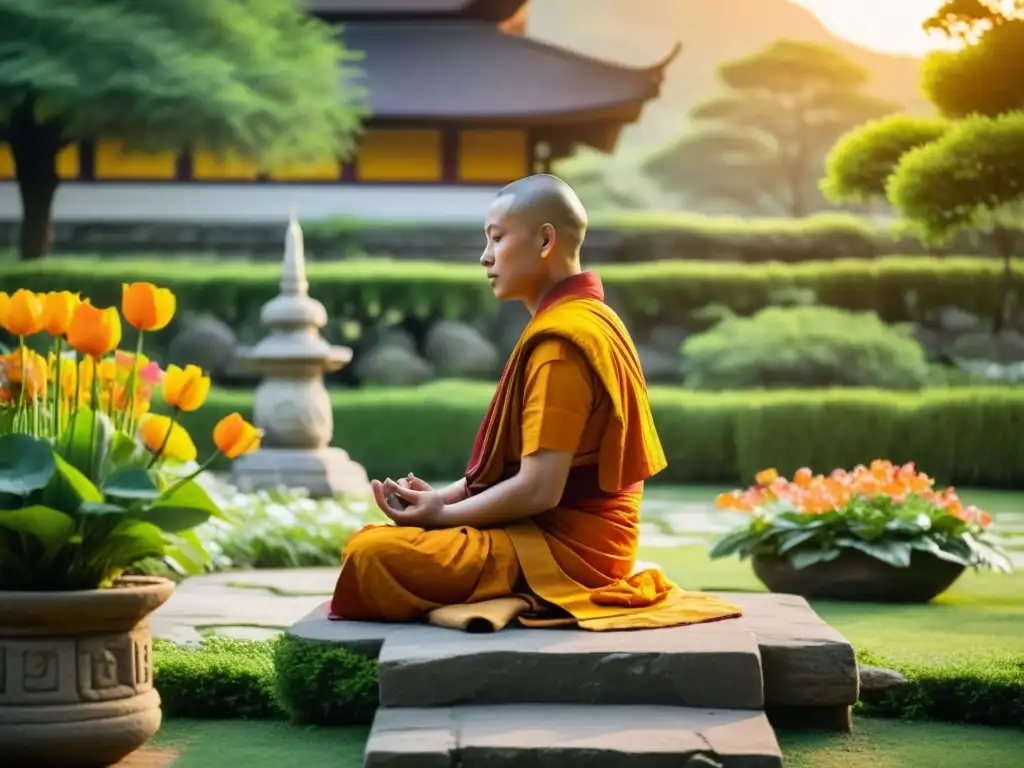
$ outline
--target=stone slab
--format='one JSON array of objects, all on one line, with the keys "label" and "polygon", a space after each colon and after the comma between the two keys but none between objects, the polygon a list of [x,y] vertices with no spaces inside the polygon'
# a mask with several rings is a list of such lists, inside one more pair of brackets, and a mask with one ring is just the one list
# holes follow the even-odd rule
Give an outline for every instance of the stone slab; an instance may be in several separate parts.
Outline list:
[{"label": "stone slab", "polygon": [[760,712],[674,707],[638,706],[509,705],[481,707],[378,709],[364,756],[364,768],[592,768],[711,768],[782,768],[781,750],[766,716]]},{"label": "stone slab", "polygon": [[[724,597],[740,606],[745,613],[741,618],[679,628],[678,632],[694,636],[695,641],[713,638],[715,643],[734,635],[751,633],[756,637],[760,653],[766,706],[848,706],[857,702],[859,681],[854,649],[842,635],[818,616],[804,598],[792,595],[761,593],[719,593]],[[353,622],[332,622],[326,619],[326,606],[313,611],[289,630],[292,635],[312,641],[338,644],[377,657],[386,638],[393,632],[404,628],[400,625]],[[663,632],[667,630],[640,630],[613,634],[634,638],[649,632]],[[459,635],[455,630],[438,630],[439,640]],[[503,632],[549,633],[557,630],[509,630]]]},{"label": "stone slab", "polygon": [[577,629],[530,630],[516,627],[489,634],[470,634],[429,626],[405,626],[390,632],[379,655],[381,707],[435,707],[461,705],[532,704],[658,705],[757,710],[764,706],[763,685],[757,641],[751,632],[737,632],[710,637],[682,626],[651,631],[588,632]]}]

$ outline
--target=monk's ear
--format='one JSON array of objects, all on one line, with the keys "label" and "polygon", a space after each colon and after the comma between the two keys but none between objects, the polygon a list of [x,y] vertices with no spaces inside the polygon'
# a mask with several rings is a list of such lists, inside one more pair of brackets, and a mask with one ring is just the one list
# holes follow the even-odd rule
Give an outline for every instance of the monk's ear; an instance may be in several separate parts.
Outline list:
[{"label": "monk's ear", "polygon": [[547,222],[540,227],[541,249],[540,254],[542,259],[548,257],[555,247],[556,237],[555,227]]}]

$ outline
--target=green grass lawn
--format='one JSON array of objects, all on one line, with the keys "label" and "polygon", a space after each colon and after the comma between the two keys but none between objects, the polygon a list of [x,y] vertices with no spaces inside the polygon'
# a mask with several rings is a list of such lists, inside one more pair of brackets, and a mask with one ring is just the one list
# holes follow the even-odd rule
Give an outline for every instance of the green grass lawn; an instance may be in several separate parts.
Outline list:
[{"label": "green grass lawn", "polygon": [[[984,727],[858,719],[852,736],[779,732],[787,768],[963,768],[967,766],[989,766],[996,768],[1018,764],[1021,738],[1019,731]],[[310,768],[361,768],[366,728],[314,729],[272,722],[169,720],[149,745],[150,749],[173,749],[179,753],[171,768],[209,768],[213,766],[245,766],[249,768],[284,768],[301,765]]]}]

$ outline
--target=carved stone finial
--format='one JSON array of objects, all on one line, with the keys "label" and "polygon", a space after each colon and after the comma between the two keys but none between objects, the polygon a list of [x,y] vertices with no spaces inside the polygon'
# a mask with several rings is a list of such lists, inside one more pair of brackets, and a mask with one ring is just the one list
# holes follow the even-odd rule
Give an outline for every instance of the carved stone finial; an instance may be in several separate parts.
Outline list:
[{"label": "carved stone finial", "polygon": [[303,234],[293,207],[290,217],[285,240],[285,255],[282,267],[280,287],[282,295],[295,296],[308,296],[308,282],[306,276]]}]

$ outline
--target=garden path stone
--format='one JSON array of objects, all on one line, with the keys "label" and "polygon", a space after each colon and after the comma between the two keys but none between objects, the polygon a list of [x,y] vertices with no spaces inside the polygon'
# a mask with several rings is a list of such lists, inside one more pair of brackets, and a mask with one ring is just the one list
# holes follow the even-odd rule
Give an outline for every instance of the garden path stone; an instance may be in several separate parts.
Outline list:
[{"label": "garden path stone", "polygon": [[274,636],[285,630],[324,601],[324,597],[331,594],[337,577],[337,568],[311,568],[312,569],[268,570],[222,573],[190,578],[179,584],[170,600],[155,613],[151,621],[152,633],[154,637],[182,643],[196,643],[207,633],[249,639],[262,639]]},{"label": "garden path stone", "polygon": [[[857,701],[859,680],[854,650],[845,638],[816,614],[805,599],[797,596],[761,593],[719,593],[726,599],[740,606],[745,614],[740,618],[678,628],[611,633],[630,640],[635,647],[644,647],[648,641],[637,638],[668,633],[685,640],[689,647],[739,642],[737,636],[755,636],[761,658],[765,706],[794,707],[848,707]],[[332,643],[372,656],[380,655],[382,647],[395,631],[412,629],[431,630],[419,636],[440,644],[437,649],[425,651],[446,658],[459,655],[459,648],[468,648],[467,643],[475,643],[477,648],[505,648],[507,643],[522,649],[537,641],[518,639],[523,637],[547,635],[558,630],[508,628],[499,633],[476,636],[472,642],[454,631],[435,628],[416,628],[400,625],[327,620],[327,605],[320,605],[289,629],[289,635],[313,642]],[[496,657],[504,664],[517,652],[500,651],[507,655]],[[473,656],[475,652],[462,654],[462,659]]]},{"label": "garden path stone", "polygon": [[691,632],[688,626],[653,631],[615,632],[588,632],[575,629],[527,630],[513,627],[494,634],[462,633],[430,626],[403,626],[389,633],[379,656],[381,706],[432,707],[472,704],[583,704],[662,705],[760,710],[764,703],[760,655],[754,634],[743,631],[711,637]]},{"label": "garden path stone", "polygon": [[378,709],[365,753],[364,768],[499,768],[566,768],[579,765],[589,768],[682,768],[717,765],[723,768],[782,768],[782,754],[772,729],[763,712],[645,706],[512,705],[444,708]]}]

